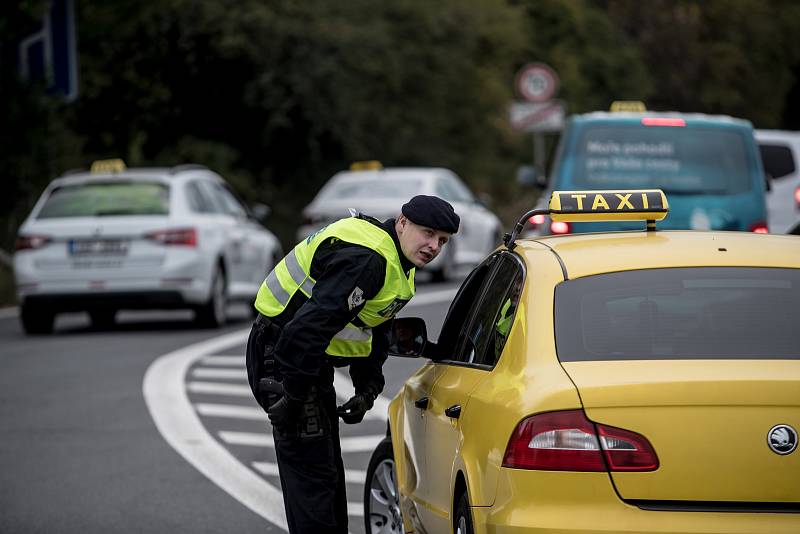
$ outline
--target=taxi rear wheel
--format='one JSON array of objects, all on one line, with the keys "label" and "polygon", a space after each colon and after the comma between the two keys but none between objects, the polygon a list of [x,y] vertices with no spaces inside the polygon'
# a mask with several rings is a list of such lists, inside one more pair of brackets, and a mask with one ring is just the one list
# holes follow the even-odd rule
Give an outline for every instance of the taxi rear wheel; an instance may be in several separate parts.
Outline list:
[{"label": "taxi rear wheel", "polygon": [[391,439],[387,437],[375,449],[368,465],[364,496],[364,507],[365,529],[366,534],[400,534],[404,532],[399,503],[395,474],[395,466],[392,448]]},{"label": "taxi rear wheel", "polygon": [[474,532],[469,503],[466,491],[464,492],[459,499],[454,520],[454,530],[455,534],[474,534]]},{"label": "taxi rear wheel", "polygon": [[202,327],[216,328],[225,324],[227,318],[226,314],[227,306],[227,290],[225,274],[223,268],[217,268],[212,281],[210,296],[208,301],[196,309],[196,322]]},{"label": "taxi rear wheel", "polygon": [[104,330],[113,328],[116,322],[116,310],[94,310],[89,312],[90,319],[94,329]]},{"label": "taxi rear wheel", "polygon": [[53,332],[55,314],[44,308],[23,304],[20,308],[20,318],[24,331],[28,334],[49,334]]}]

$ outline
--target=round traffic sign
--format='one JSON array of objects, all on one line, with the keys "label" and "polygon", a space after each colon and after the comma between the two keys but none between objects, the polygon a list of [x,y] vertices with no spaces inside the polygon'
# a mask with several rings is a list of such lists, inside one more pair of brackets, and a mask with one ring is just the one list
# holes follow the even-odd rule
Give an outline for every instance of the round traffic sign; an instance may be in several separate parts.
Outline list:
[{"label": "round traffic sign", "polygon": [[516,86],[520,96],[526,100],[533,102],[542,102],[552,99],[556,94],[558,89],[559,81],[555,71],[545,64],[541,63],[529,63],[519,70],[516,80]]}]

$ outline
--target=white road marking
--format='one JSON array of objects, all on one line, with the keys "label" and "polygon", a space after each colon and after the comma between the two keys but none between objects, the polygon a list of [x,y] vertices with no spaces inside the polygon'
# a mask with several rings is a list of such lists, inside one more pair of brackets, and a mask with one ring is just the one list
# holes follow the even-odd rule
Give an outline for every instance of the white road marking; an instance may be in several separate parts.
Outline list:
[{"label": "white road marking", "polygon": [[233,431],[220,431],[218,434],[222,441],[230,445],[265,447],[274,449],[274,440],[272,434],[262,433],[245,432]]},{"label": "white road marking", "polygon": [[247,373],[245,369],[231,369],[209,368],[197,368],[192,370],[192,376],[196,378],[224,379],[241,380],[247,380]]},{"label": "white road marking", "polygon": [[358,502],[354,502],[348,501],[347,505],[348,509],[348,516],[355,517],[364,517],[364,512],[363,503]]},{"label": "white road marking", "polygon": [[249,328],[188,346],[162,356],[152,363],[145,374],[143,385],[144,398],[156,426],[167,442],[192,465],[221,488],[251,510],[278,527],[287,530],[285,514],[280,491],[241,463],[222,445],[209,435],[188,400],[184,386],[184,378],[188,369],[199,357],[241,343],[249,335]]},{"label": "white road marking", "polygon": [[382,440],[386,437],[384,433],[377,435],[371,435],[340,438],[342,452],[372,452]]},{"label": "white road marking", "polygon": [[[209,382],[192,382],[187,385],[184,381],[190,367],[199,361],[206,365],[244,367],[244,355],[226,355],[221,351],[245,344],[250,331],[250,327],[196,343],[161,356],[152,363],[146,372],[143,383],[143,395],[156,427],[164,438],[184,459],[239,502],[266,520],[282,529],[287,530],[282,494],[279,490],[240,462],[220,443],[207,432],[198,415],[240,418],[255,418],[255,413],[243,406],[222,410],[213,404],[198,404],[196,413],[187,396],[187,388],[197,393],[252,397],[248,385],[230,389],[232,385]],[[416,296],[405,309],[452,299],[458,289],[449,289]],[[367,436],[355,438],[342,438],[343,450],[372,450],[384,436]],[[341,399],[352,396],[353,388],[346,373],[337,370],[335,383]],[[385,420],[389,401],[387,397],[379,397],[366,417]],[[352,516],[363,516],[362,503],[348,503],[348,513]],[[19,312],[15,309],[6,311],[2,315],[12,315]]]},{"label": "white road marking", "polygon": [[228,396],[233,396],[251,398],[253,395],[249,385],[240,385],[224,383],[192,381],[187,384],[188,391],[192,393],[203,394],[210,394]]},{"label": "white road marking", "polygon": [[254,407],[225,404],[203,403],[199,403],[194,405],[198,413],[203,416],[212,417],[220,417],[227,418],[248,420],[267,421],[267,417],[264,411],[259,407]]},{"label": "white road marking", "polygon": [[241,367],[243,370],[245,367],[245,359],[244,355],[237,355],[233,356],[229,355],[211,355],[200,358],[199,362],[206,365],[231,366]]},{"label": "white road marking", "polygon": [[[220,431],[218,434],[221,440],[232,445],[252,446],[274,448],[274,441],[272,435],[267,433],[242,432],[238,431]],[[372,452],[376,447],[386,436],[382,434],[380,435],[374,435],[343,437],[340,438],[341,449],[343,453],[366,452]]]}]

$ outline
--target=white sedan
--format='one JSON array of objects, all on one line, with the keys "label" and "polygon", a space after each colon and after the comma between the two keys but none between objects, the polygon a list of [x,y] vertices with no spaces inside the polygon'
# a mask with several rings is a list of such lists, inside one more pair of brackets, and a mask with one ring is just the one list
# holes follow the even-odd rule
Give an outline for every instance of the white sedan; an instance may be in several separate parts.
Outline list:
[{"label": "white sedan", "polygon": [[262,226],[240,201],[227,183],[217,174],[200,165],[183,165],[170,168],[126,168],[119,159],[94,164],[91,172],[68,173],[49,184],[18,232],[14,265],[22,326],[27,333],[51,333],[57,312],[88,311],[94,326],[110,326],[119,309],[156,309],[189,308],[195,310],[198,323],[211,327],[225,323],[228,300],[253,301],[266,272],[283,256],[277,237]]},{"label": "white sedan", "polygon": [[454,269],[459,266],[474,266],[501,243],[503,232],[502,224],[498,217],[477,200],[474,195],[457,175],[448,169],[431,167],[385,168],[375,165],[375,169],[341,171],[336,174],[324,185],[310,204],[303,209],[304,223],[299,229],[297,237],[300,241],[310,234],[333,221],[349,216],[352,209],[382,220],[400,215],[402,205],[415,195],[435,195],[448,201],[460,217],[460,229],[439,256],[425,268],[432,273],[434,280],[443,281],[452,275]]}]

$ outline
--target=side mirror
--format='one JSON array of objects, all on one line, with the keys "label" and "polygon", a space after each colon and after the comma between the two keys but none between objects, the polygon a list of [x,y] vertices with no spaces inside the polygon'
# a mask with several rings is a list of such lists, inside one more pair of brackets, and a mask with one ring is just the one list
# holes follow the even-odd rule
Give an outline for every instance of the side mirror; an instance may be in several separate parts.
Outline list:
[{"label": "side mirror", "polygon": [[251,211],[254,217],[259,221],[263,222],[268,218],[271,213],[271,209],[268,205],[261,203],[254,203],[251,207]]},{"label": "side mirror", "polygon": [[394,318],[390,333],[389,354],[395,356],[416,358],[421,356],[427,342],[427,332],[426,325],[423,319],[415,317],[406,317],[402,318]]}]

